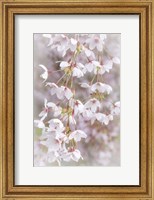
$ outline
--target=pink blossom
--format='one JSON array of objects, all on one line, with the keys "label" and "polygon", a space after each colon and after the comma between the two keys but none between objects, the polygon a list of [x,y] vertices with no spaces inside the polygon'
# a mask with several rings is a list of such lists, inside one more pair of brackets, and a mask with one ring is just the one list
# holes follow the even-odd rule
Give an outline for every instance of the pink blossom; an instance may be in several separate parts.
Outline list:
[{"label": "pink blossom", "polygon": [[82,139],[80,138],[86,138],[87,136],[85,132],[80,130],[75,130],[77,131],[73,131],[70,135],[69,138],[70,140],[73,139],[77,142],[78,142]]},{"label": "pink blossom", "polygon": [[40,64],[39,67],[41,67],[44,71],[44,73],[39,76],[43,79],[45,80],[42,82],[44,82],[47,80],[48,76],[48,71],[46,67],[44,65]]}]

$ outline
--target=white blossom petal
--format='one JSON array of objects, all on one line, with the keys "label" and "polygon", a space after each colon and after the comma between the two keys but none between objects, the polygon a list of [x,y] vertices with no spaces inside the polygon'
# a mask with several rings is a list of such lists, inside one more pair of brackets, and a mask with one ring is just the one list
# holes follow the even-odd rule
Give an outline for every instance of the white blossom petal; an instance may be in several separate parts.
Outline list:
[{"label": "white blossom petal", "polygon": [[115,106],[120,107],[120,101],[119,101],[115,103]]},{"label": "white blossom petal", "polygon": [[50,131],[54,131],[63,132],[65,129],[63,123],[58,119],[52,119],[48,122],[49,124],[49,129]]},{"label": "white blossom petal", "polygon": [[107,37],[106,34],[100,34],[100,38],[103,42]]},{"label": "white blossom petal", "polygon": [[43,37],[50,38],[51,38],[51,34],[43,34]]},{"label": "white blossom petal", "polygon": [[47,105],[48,107],[55,108],[56,106],[56,104],[52,102],[48,102]]},{"label": "white blossom petal", "polygon": [[66,87],[65,86],[64,93],[65,97],[69,100],[73,95],[72,91],[68,88]]},{"label": "white blossom petal", "polygon": [[104,70],[107,72],[111,71],[109,70],[112,69],[113,63],[112,61],[108,61],[107,63],[103,65]]},{"label": "white blossom petal", "polygon": [[70,64],[68,62],[64,61],[63,60],[60,64],[61,69],[64,69],[70,66]]},{"label": "white blossom petal", "polygon": [[120,64],[120,59],[117,57],[113,57],[115,58],[112,58],[113,63],[118,64]]},{"label": "white blossom petal", "polygon": [[62,159],[67,162],[69,162],[72,158],[72,156],[70,152],[69,152],[67,153],[66,153],[62,155]]},{"label": "white blossom petal", "polygon": [[74,46],[75,45],[77,44],[77,40],[76,40],[72,38],[71,37],[71,42]]},{"label": "white blossom petal", "polygon": [[64,92],[64,86],[59,87],[56,91],[56,94],[57,98],[61,100],[64,99],[64,95],[65,97]]},{"label": "white blossom petal", "polygon": [[73,69],[73,77],[75,77],[79,78],[84,76],[83,72],[79,69],[76,67]]},{"label": "white blossom petal", "polygon": [[85,65],[85,66],[88,72],[92,72],[94,69],[95,65],[91,62],[90,62]]},{"label": "white blossom petal", "polygon": [[81,87],[86,88],[90,88],[90,85],[86,83],[82,83],[81,86]]},{"label": "white blossom petal", "polygon": [[49,148],[50,151],[56,151],[60,149],[60,145],[61,143],[57,140],[51,135],[51,136],[46,139],[47,140],[41,141],[40,140],[40,144],[41,144]]},{"label": "white blossom petal", "polygon": [[39,67],[41,67],[44,71],[44,73],[39,76],[44,79],[43,83],[44,82],[47,80],[48,76],[48,71],[46,67],[44,65],[40,64]]},{"label": "white blossom petal", "polygon": [[62,108],[59,106],[57,106],[54,108],[53,109],[54,114],[53,112],[54,117],[59,117],[57,116],[61,115],[62,111]]},{"label": "white blossom petal", "polygon": [[41,117],[45,115],[46,115],[46,111],[44,109],[43,112],[42,110],[40,114],[39,112],[39,117]]},{"label": "white blossom petal", "polygon": [[77,142],[81,140],[81,138],[86,138],[87,136],[85,132],[80,130],[75,130],[77,131],[73,131],[70,135],[69,138],[70,140],[73,139]]},{"label": "white blossom petal", "polygon": [[84,107],[89,109],[93,112],[96,112],[97,108],[101,108],[99,107],[101,106],[99,101],[97,99],[93,98],[94,99],[90,99],[89,101],[85,103]]},{"label": "white blossom petal", "polygon": [[72,152],[72,159],[77,162],[78,162],[80,158],[83,159],[79,150],[76,149],[76,150]]},{"label": "white blossom petal", "polygon": [[92,53],[93,52],[88,49],[85,49],[85,53],[87,57],[90,57]]},{"label": "white blossom petal", "polygon": [[44,128],[45,126],[43,122],[44,121],[38,120],[34,120],[35,126],[39,128]]},{"label": "white blossom petal", "polygon": [[54,83],[48,83],[50,82],[46,83],[46,86],[50,86],[51,89],[50,90],[51,95],[53,95],[57,93],[58,86]]},{"label": "white blossom petal", "polygon": [[70,115],[69,118],[69,123],[72,125],[76,125],[76,122],[73,116]]},{"label": "white blossom petal", "polygon": [[106,115],[101,113],[96,113],[96,119],[101,122],[103,123],[103,122],[106,117]]},{"label": "white blossom petal", "polygon": [[105,93],[110,94],[110,93],[112,90],[111,86],[108,85],[100,82],[96,82],[96,83],[92,85],[90,89],[91,89],[92,92],[96,92],[97,91],[101,93]]}]

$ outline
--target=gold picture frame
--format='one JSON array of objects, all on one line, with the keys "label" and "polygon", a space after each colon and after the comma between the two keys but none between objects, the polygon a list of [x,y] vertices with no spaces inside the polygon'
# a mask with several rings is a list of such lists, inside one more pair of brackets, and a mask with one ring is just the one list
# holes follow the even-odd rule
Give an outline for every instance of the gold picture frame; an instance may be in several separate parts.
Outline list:
[{"label": "gold picture frame", "polygon": [[[53,0],[1,0],[0,5],[0,26],[0,53],[1,57],[0,61],[0,114],[1,112],[0,128],[0,199],[10,200],[27,199],[31,200],[54,199],[60,200],[65,199],[76,200],[87,199],[104,199],[113,200],[115,199],[150,200],[154,199],[154,116],[154,107],[152,104],[154,98],[153,94],[154,88],[154,57],[153,53],[154,47],[154,22],[152,18],[154,19],[154,2],[151,0],[127,0],[123,1],[113,0]],[[21,185],[16,186],[14,183],[15,174],[14,165],[15,158],[14,151],[14,114],[15,110],[14,105],[14,56],[15,52],[14,45],[14,16],[18,14],[127,14],[138,14],[140,18],[140,184],[137,186],[95,186],[97,185],[89,186],[28,186]]]}]

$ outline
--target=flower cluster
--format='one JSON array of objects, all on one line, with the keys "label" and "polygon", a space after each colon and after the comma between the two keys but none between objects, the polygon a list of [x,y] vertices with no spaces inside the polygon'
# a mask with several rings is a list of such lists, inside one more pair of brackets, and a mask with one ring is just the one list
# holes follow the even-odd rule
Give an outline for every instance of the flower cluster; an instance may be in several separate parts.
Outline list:
[{"label": "flower cluster", "polygon": [[[36,149],[34,153],[36,160],[36,166],[45,166],[54,163],[58,163],[58,165],[62,165],[63,163],[74,162],[78,163],[79,161],[84,160],[84,156],[82,154],[82,147],[79,145],[83,143],[88,144],[94,128],[95,132],[97,136],[97,128],[102,129],[107,127],[120,113],[120,102],[118,98],[116,101],[109,100],[109,96],[114,92],[112,86],[106,82],[104,77],[108,77],[108,75],[112,73],[113,66],[120,66],[120,59],[116,56],[109,55],[106,45],[107,38],[108,38],[106,34],[43,34],[42,37],[46,39],[49,51],[54,52],[58,55],[54,65],[55,69],[54,71],[52,66],[46,66],[44,62],[38,65],[42,72],[40,76],[42,80],[42,85],[48,93],[47,97],[44,94],[44,105],[42,110],[34,121],[36,129],[41,130],[41,133],[35,143]],[[99,156],[105,157],[111,154],[109,153],[101,152]],[[58,73],[58,78],[54,75]],[[86,127],[88,125],[90,129]]]}]

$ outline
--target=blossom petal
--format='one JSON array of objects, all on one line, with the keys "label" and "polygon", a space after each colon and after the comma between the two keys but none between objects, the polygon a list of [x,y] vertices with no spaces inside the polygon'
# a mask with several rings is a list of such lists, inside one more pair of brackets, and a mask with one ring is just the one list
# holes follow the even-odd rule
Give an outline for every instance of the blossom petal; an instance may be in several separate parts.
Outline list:
[{"label": "blossom petal", "polygon": [[43,37],[50,38],[51,38],[51,34],[43,34]]},{"label": "blossom petal", "polygon": [[54,131],[63,132],[65,129],[63,123],[58,119],[52,119],[48,122],[49,124],[49,129],[50,131]]},{"label": "blossom petal", "polygon": [[88,49],[85,49],[85,53],[87,57],[90,57],[92,53],[93,52]]},{"label": "blossom petal", "polygon": [[41,117],[45,115],[46,113],[46,111],[44,109],[39,115],[39,117]]},{"label": "blossom petal", "polygon": [[38,120],[34,120],[34,122],[36,126],[36,127],[40,128],[44,128],[45,126],[43,122],[44,121]]},{"label": "blossom petal", "polygon": [[64,61],[63,60],[60,64],[61,69],[64,69],[70,66],[70,64],[68,62]]},{"label": "blossom petal", "polygon": [[77,40],[76,40],[72,38],[71,37],[71,42],[74,46],[75,45],[77,44]]},{"label": "blossom petal", "polygon": [[107,37],[106,34],[100,34],[100,38],[103,42]]},{"label": "blossom petal", "polygon": [[55,108],[56,106],[57,105],[52,102],[48,102],[47,105],[48,107]]},{"label": "blossom petal", "polygon": [[119,101],[115,103],[115,106],[120,107],[120,101]]},{"label": "blossom petal", "polygon": [[75,67],[73,70],[73,77],[75,77],[79,78],[84,76],[83,72],[79,69]]},{"label": "blossom petal", "polygon": [[89,88],[90,86],[90,85],[86,83],[82,83],[81,86],[81,87],[85,88]]},{"label": "blossom petal", "polygon": [[92,93],[93,92],[99,91],[101,93],[105,93],[106,91],[107,95],[108,93],[109,95],[112,90],[112,87],[106,84],[100,82],[96,82],[96,83],[92,85],[90,89],[91,89]]},{"label": "blossom petal", "polygon": [[47,80],[48,76],[48,71],[46,67],[44,65],[40,64],[39,67],[41,67],[44,71],[44,73],[39,76],[44,79],[43,83],[44,82]]},{"label": "blossom petal", "polygon": [[85,132],[80,130],[75,130],[77,131],[72,132],[69,137],[69,139],[73,139],[77,142],[81,140],[81,138],[86,138],[87,136]]},{"label": "blossom petal", "polygon": [[112,59],[113,63],[118,64],[120,64],[120,59],[117,57],[115,57]]},{"label": "blossom petal", "polygon": [[76,150],[72,152],[72,159],[77,162],[78,162],[80,158],[83,159],[79,150],[76,149]]},{"label": "blossom petal", "polygon": [[95,66],[94,65],[92,62],[90,62],[85,65],[88,72],[92,72],[93,71]]},{"label": "blossom petal", "polygon": [[65,87],[64,93],[65,97],[69,100],[73,95],[73,94],[70,89]]}]

